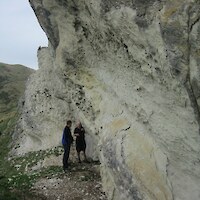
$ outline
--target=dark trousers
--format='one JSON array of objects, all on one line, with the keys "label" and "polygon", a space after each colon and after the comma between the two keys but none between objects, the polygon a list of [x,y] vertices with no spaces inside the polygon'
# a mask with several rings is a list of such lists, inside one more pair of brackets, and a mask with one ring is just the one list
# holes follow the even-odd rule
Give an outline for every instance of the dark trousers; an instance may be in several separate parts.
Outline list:
[{"label": "dark trousers", "polygon": [[68,167],[68,162],[70,150],[70,146],[72,145],[63,145],[64,149],[63,162],[63,169],[67,169]]}]

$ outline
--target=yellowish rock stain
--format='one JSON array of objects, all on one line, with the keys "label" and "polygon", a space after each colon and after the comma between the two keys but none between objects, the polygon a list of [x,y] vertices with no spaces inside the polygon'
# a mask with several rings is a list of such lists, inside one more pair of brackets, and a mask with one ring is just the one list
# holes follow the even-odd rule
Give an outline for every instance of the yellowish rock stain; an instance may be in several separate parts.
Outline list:
[{"label": "yellowish rock stain", "polygon": [[127,154],[128,158],[126,158],[126,163],[132,172],[134,177],[136,177],[137,180],[141,187],[149,197],[150,199],[159,200],[172,200],[172,194],[166,180],[161,172],[157,169],[156,164],[155,158],[152,155],[153,152],[155,148],[153,144],[151,144],[151,140],[150,140],[145,136],[141,134],[137,134],[132,131],[134,130],[129,130],[129,135],[126,140],[128,141],[123,145],[126,145]]}]

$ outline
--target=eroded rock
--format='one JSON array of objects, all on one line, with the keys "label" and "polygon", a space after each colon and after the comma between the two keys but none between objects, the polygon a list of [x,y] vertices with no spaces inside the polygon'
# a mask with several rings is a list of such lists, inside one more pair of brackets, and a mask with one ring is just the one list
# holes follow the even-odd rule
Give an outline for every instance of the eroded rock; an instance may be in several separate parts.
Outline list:
[{"label": "eroded rock", "polygon": [[80,119],[86,129],[86,136],[88,147],[88,155],[95,159],[99,158],[102,164],[101,171],[104,189],[109,199],[119,200],[123,199],[164,200],[194,200],[199,199],[200,177],[199,157],[200,153],[199,114],[199,44],[199,1],[156,1],[110,1],[90,0],[76,1],[41,0],[35,1],[29,0],[39,20],[49,39],[49,47],[40,49],[38,55],[40,69],[33,75],[27,86],[23,111],[22,119],[19,123],[19,142],[21,146],[17,149],[17,153],[22,153],[33,150],[49,148],[59,144],[62,132],[66,119]]}]

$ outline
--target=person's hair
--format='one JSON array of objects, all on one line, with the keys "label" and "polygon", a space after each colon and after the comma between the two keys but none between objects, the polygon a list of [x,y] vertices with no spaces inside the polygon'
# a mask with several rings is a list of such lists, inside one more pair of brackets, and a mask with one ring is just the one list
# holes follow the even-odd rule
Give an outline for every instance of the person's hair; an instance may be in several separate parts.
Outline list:
[{"label": "person's hair", "polygon": [[72,121],[71,120],[67,120],[66,124],[69,125],[73,124],[72,123]]}]

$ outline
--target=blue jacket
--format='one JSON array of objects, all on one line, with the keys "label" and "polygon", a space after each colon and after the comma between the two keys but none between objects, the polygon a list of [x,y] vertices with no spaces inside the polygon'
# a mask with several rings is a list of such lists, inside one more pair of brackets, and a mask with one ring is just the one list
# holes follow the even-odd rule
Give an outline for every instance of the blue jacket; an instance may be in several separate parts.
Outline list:
[{"label": "blue jacket", "polygon": [[70,128],[66,126],[63,131],[62,140],[62,144],[65,145],[69,145],[73,142],[73,138],[71,134]]}]

